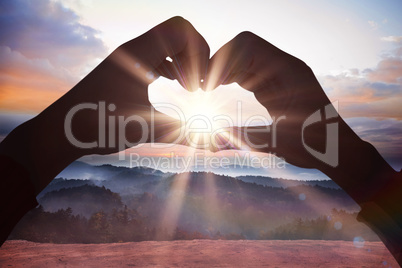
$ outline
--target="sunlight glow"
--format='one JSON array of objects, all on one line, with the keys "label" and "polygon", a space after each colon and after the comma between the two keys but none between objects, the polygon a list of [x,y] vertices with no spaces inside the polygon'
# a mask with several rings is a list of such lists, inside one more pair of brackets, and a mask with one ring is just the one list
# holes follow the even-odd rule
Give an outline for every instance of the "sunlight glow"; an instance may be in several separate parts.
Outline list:
[{"label": "sunlight glow", "polygon": [[171,185],[169,194],[167,198],[167,202],[165,208],[161,217],[161,227],[157,230],[165,230],[166,233],[157,233],[156,235],[157,239],[164,239],[166,235],[168,236],[172,234],[177,225],[180,216],[181,210],[186,192],[188,181],[188,177],[190,173],[183,174],[179,174],[173,177],[172,185]]},{"label": "sunlight glow", "polygon": [[[140,114],[146,120],[164,129],[164,135],[153,142],[170,142],[184,128],[184,139],[181,143],[188,146],[187,155],[193,154],[199,149],[218,151],[223,148],[228,149],[251,149],[243,145],[242,135],[235,135],[236,126],[244,125],[242,114],[242,100],[236,102],[230,97],[233,93],[228,92],[217,98],[215,84],[221,83],[217,80],[221,75],[218,69],[212,74],[214,81],[212,86],[210,79],[205,86],[206,90],[191,90],[203,82],[198,75],[187,77],[181,63],[175,58],[166,57],[165,61],[157,71],[152,70],[127,53],[121,52],[116,58],[121,66],[134,76],[152,85],[159,79],[154,74],[160,74],[174,78],[184,87],[194,92],[175,87],[174,91],[180,91],[168,94],[170,102],[162,103],[152,103],[151,90],[147,93],[151,103],[158,112],[149,114],[150,107],[145,107],[143,112],[136,110],[136,114]],[[156,234],[161,239],[168,234],[172,234],[179,219],[186,192],[188,187],[189,173],[183,173],[175,176],[172,182],[166,205],[161,216],[162,229],[168,233]],[[261,109],[246,109],[254,113],[250,118],[245,118],[246,122],[260,121],[265,122],[273,122],[265,108]],[[215,183],[211,178],[203,178],[209,181],[205,185],[207,191],[214,193]],[[199,64],[195,62],[188,62],[186,67],[192,69],[191,74],[198,73]],[[218,202],[213,194],[209,203],[213,207]],[[243,89],[244,95],[248,98],[252,97],[256,100],[253,94]],[[174,119],[178,119],[180,123],[171,123]],[[233,114],[237,117],[233,121]],[[259,120],[264,117],[267,120]],[[251,117],[256,116],[257,120]],[[232,116],[227,115],[232,112]]]}]

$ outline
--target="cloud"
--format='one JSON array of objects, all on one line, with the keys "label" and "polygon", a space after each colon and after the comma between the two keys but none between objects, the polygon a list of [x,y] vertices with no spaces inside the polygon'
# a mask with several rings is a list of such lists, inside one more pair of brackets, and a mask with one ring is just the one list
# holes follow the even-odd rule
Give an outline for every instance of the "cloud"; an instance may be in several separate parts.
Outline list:
[{"label": "cloud", "polygon": [[60,80],[69,80],[71,81],[75,79],[72,75],[60,68],[58,68],[50,63],[49,59],[45,58],[35,58],[31,59],[24,56],[21,52],[13,50],[9,47],[5,46],[0,46],[0,71],[1,75],[12,76],[22,78],[30,76],[34,77],[37,76],[41,76],[45,77],[50,74],[52,78],[56,78]]},{"label": "cloud", "polygon": [[379,62],[376,69],[372,70],[366,70],[368,76],[367,76],[370,81],[375,81],[387,83],[392,84],[397,84],[401,85],[402,73],[402,59],[398,58],[386,58]]},{"label": "cloud", "polygon": [[402,43],[402,36],[387,36],[385,37],[381,37],[381,41],[389,42],[398,43]]},{"label": "cloud", "polygon": [[101,39],[97,37],[100,32],[79,22],[80,18],[71,10],[64,7],[59,3],[46,0],[38,0],[34,1],[22,0],[5,0],[0,5],[1,12],[0,15],[0,45],[7,46],[14,50],[18,51],[28,58],[47,58],[54,65],[62,65],[69,68],[79,66],[84,61],[98,57],[103,57],[107,51]]},{"label": "cloud", "polygon": [[14,110],[30,112],[35,111],[41,111],[58,98],[74,85],[76,78],[63,68],[58,68],[52,65],[46,58],[30,59],[21,54],[20,52],[11,50],[8,46],[0,46],[0,108],[3,110]]},{"label": "cloud", "polygon": [[72,10],[65,8],[59,3],[48,0],[29,1],[25,0],[0,1],[0,53],[0,110],[41,111],[67,91],[84,75],[98,63],[100,58],[104,58],[107,53],[107,48],[98,36],[98,31],[80,23],[80,18]]},{"label": "cloud", "polygon": [[353,69],[334,76],[324,76],[319,78],[322,85],[331,100],[338,100],[340,107],[340,114],[345,117],[363,117],[386,118],[394,118],[402,121],[402,111],[399,104],[402,103],[402,59],[397,52],[399,48],[393,54],[382,59],[375,68],[367,69],[361,71]]}]

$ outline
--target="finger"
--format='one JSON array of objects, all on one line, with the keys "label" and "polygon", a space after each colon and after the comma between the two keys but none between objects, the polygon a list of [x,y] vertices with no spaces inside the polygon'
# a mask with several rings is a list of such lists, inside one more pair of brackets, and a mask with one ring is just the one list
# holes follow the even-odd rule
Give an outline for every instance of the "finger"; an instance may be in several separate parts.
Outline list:
[{"label": "finger", "polygon": [[[190,74],[186,75],[183,75],[183,70],[184,68],[176,63],[179,61],[175,61],[176,65],[172,62],[166,60],[160,64],[155,70],[157,76],[162,76],[169,79],[173,80],[177,80],[184,88],[189,88],[191,87],[187,85],[187,81],[198,81],[197,77],[194,80],[190,77],[196,77],[195,76]],[[199,85],[195,85],[193,87],[198,89]],[[191,78],[189,79],[187,77]]]},{"label": "finger", "polygon": [[170,73],[168,78],[173,76],[189,90],[197,90],[201,83],[200,80],[205,77],[206,69],[208,65],[210,49],[204,38],[200,35],[190,23],[181,17],[174,17],[160,24],[136,39],[134,39],[123,45],[124,49],[129,51],[138,57],[138,59],[150,69],[155,70],[165,61],[168,55],[172,60],[171,66],[168,67]]},{"label": "finger", "polygon": [[222,47],[210,60],[210,67],[207,76],[207,87],[214,88],[222,84],[226,84],[234,82],[238,82],[243,87],[254,92],[256,88],[261,88],[265,81],[271,79],[284,71],[288,72],[287,68],[293,57],[284,52],[258,36],[250,32],[242,32]]},{"label": "finger", "polygon": [[243,47],[243,41],[238,35],[233,39],[220,48],[213,56],[210,61],[210,65],[208,69],[205,86],[207,89],[211,90],[222,84],[230,84],[228,83],[243,81],[248,80],[248,76],[251,75],[249,69],[253,63],[254,59],[254,55],[250,49]]},{"label": "finger", "polygon": [[187,28],[184,33],[186,36],[187,43],[183,50],[178,53],[171,55],[173,65],[177,80],[187,89],[191,91],[194,91],[201,87],[202,83],[201,81],[205,79],[206,74],[208,66],[210,54],[210,50],[208,45],[204,38],[200,35],[190,23],[188,23],[183,26]]},{"label": "finger", "polygon": [[169,61],[165,60],[155,69],[155,71],[158,76],[162,76],[169,79],[173,80],[176,79],[175,68],[173,64]]}]

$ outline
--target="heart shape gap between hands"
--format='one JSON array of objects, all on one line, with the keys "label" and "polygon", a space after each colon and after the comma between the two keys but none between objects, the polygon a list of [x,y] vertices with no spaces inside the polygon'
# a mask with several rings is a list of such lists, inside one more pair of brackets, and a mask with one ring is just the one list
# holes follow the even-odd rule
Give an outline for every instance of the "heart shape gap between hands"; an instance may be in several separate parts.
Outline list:
[{"label": "heart shape gap between hands", "polygon": [[148,91],[150,103],[158,111],[176,119],[192,124],[192,129],[205,129],[209,123],[213,130],[220,128],[251,126],[266,126],[272,124],[272,119],[265,107],[258,102],[253,93],[242,88],[236,82],[228,85],[221,85],[214,90],[208,91],[199,90],[192,92],[185,89],[175,80],[170,80],[163,77],[160,77],[149,85]]}]

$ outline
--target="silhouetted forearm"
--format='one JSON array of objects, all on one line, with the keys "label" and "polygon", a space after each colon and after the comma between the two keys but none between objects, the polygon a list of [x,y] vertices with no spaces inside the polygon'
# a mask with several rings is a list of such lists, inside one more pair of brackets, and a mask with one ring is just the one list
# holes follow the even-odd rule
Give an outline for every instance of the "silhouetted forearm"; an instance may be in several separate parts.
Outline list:
[{"label": "silhouetted forearm", "polygon": [[[362,209],[358,216],[358,220],[363,222],[367,225],[377,234],[400,264],[402,263],[402,173],[397,172],[388,164],[371,144],[360,139],[340,117],[338,121],[339,125],[339,166],[332,167],[325,163],[320,161],[315,161],[315,167],[329,177],[335,182],[352,198],[360,205]],[[255,132],[252,130],[264,128],[248,128],[248,138],[254,145],[262,145],[272,140],[270,132]],[[268,153],[276,153],[275,148],[267,147],[256,151]],[[322,133],[317,133],[317,135],[322,135]],[[242,133],[246,132],[243,128]]]}]

